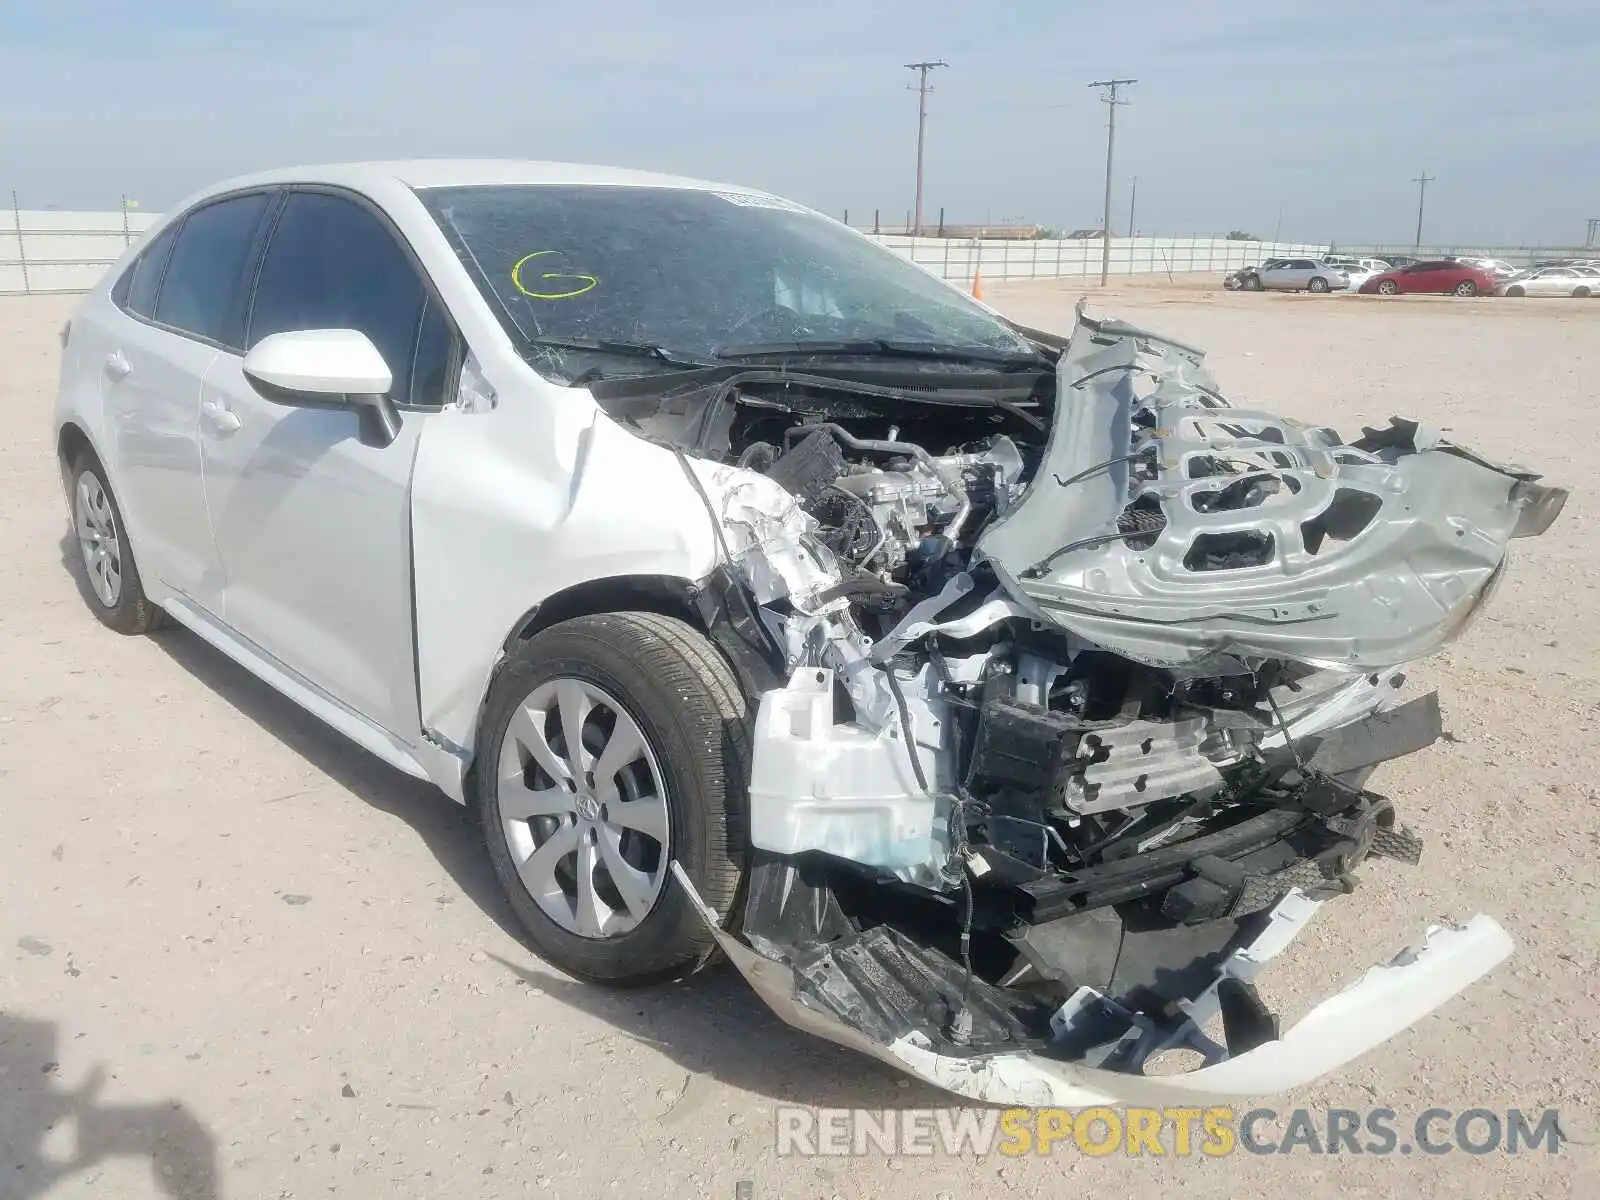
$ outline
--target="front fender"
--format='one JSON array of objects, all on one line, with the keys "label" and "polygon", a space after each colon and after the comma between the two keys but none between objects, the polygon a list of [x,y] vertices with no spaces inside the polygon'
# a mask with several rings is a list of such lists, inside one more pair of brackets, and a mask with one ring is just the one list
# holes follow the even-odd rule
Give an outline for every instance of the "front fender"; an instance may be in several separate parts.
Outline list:
[{"label": "front fender", "polygon": [[418,684],[423,729],[431,739],[464,754],[473,743],[481,700],[509,633],[543,600],[580,585],[623,576],[656,576],[688,580],[703,579],[716,565],[716,544],[708,513],[672,452],[635,436],[605,415],[582,390],[549,388],[556,396],[516,396],[487,412],[446,411],[429,424],[421,439],[410,492]]}]

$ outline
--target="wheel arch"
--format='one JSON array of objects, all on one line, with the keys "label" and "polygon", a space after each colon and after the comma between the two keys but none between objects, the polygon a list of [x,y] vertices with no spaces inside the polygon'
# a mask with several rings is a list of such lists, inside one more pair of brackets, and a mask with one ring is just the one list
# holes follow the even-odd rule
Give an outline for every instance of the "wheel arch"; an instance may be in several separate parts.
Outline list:
[{"label": "wheel arch", "polygon": [[602,577],[579,582],[551,594],[532,606],[520,616],[502,642],[502,654],[509,654],[551,625],[576,617],[623,611],[647,611],[683,619],[706,631],[693,602],[698,586],[692,581],[674,576],[645,574]]},{"label": "wheel arch", "polygon": [[116,499],[121,517],[124,536],[137,560],[144,538],[137,513],[131,513],[119,479],[82,420],[75,417],[67,417],[61,421],[57,431],[56,446],[59,472],[70,521],[72,517],[72,469],[77,460],[85,454],[90,456]]},{"label": "wheel arch", "polygon": [[73,463],[86,451],[105,469],[104,461],[86,430],[75,420],[69,419],[62,422],[57,435],[57,454],[58,464],[64,487],[70,487],[70,473]]},{"label": "wheel arch", "polygon": [[763,633],[750,596],[723,566],[701,581],[668,575],[650,574],[608,576],[582,581],[552,593],[524,612],[505,636],[478,701],[463,779],[464,790],[469,796],[484,712],[497,679],[520,647],[549,627],[577,617],[632,611],[650,612],[683,620],[707,638],[734,673],[750,705],[751,717],[761,693],[783,685],[786,669],[776,645]]},{"label": "wheel arch", "polygon": [[489,684],[508,656],[547,627],[569,619],[612,612],[645,611],[682,619],[707,637],[729,663],[752,702],[763,692],[782,685],[785,666],[779,648],[764,632],[749,594],[723,565],[701,581],[663,574],[638,574],[598,577],[560,589],[525,611],[505,637]]}]

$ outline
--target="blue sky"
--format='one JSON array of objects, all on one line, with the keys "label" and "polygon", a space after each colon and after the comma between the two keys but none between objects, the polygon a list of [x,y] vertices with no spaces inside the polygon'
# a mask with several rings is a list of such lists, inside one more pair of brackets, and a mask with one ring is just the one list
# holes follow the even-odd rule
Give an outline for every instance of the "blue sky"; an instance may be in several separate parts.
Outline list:
[{"label": "blue sky", "polygon": [[114,208],[123,190],[154,210],[208,181],[261,167],[352,158],[486,155],[591,161],[674,171],[766,187],[859,223],[876,207],[900,221],[912,202],[916,102],[906,61],[947,58],[930,103],[926,206],[955,220],[1025,219],[1058,226],[1097,223],[1103,183],[1104,109],[1086,83],[1110,75],[1137,77],[1130,107],[1120,108],[1114,225],[1125,226],[1130,178],[1138,175],[1137,227],[1148,232],[1250,231],[1319,240],[1411,240],[1419,170],[1438,177],[1428,188],[1428,240],[1574,244],[1600,209],[1600,3],[1595,0],[1131,0],[1118,4],[1015,0],[1008,6],[946,0],[590,0],[584,3],[370,0],[27,0],[27,12],[8,11],[0,57],[0,188],[17,187],[25,206]]}]

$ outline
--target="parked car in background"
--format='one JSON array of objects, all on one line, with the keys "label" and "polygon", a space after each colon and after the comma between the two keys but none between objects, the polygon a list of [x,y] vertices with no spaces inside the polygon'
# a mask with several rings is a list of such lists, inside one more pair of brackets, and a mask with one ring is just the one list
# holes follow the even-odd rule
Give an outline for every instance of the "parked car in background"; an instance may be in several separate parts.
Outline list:
[{"label": "parked car in background", "polygon": [[1259,273],[1262,269],[1272,268],[1287,260],[1273,258],[1257,264],[1244,266],[1226,276],[1223,282],[1225,288],[1229,290],[1260,290]]},{"label": "parked car in background", "polygon": [[1385,261],[1393,268],[1400,268],[1412,265],[1423,260],[1416,256],[1411,255],[1384,253],[1381,257],[1381,261]]},{"label": "parked car in background", "polygon": [[1269,290],[1323,292],[1348,289],[1350,276],[1343,268],[1321,259],[1295,258],[1264,262],[1254,276],[1255,286],[1245,283],[1246,290]]},{"label": "parked car in background", "polygon": [[1527,269],[1504,260],[1494,258],[1458,257],[1456,261],[1475,266],[1490,272],[1502,280],[1510,279]]},{"label": "parked car in background", "polygon": [[1355,258],[1346,269],[1349,281],[1348,286],[1351,291],[1356,291],[1369,279],[1392,270],[1392,264],[1384,260],[1375,258]]},{"label": "parked car in background", "polygon": [[1404,294],[1452,294],[1463,296],[1493,293],[1499,282],[1492,272],[1462,261],[1441,259],[1416,262],[1404,267],[1377,274],[1367,279],[1358,289],[1361,293],[1389,295]]},{"label": "parked car in background", "polygon": [[1511,297],[1534,296],[1558,296],[1587,297],[1600,293],[1600,272],[1590,268],[1568,267],[1552,267],[1521,273],[1501,283],[1495,290],[1495,294]]}]

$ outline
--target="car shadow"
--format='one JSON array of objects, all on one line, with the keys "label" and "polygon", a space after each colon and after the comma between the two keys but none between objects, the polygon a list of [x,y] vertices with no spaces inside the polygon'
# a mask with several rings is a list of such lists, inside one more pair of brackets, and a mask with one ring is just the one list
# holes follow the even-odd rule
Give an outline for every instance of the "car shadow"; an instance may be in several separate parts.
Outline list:
[{"label": "car shadow", "polygon": [[181,627],[168,627],[150,635],[151,640],[198,681],[367,805],[401,821],[415,832],[462,892],[511,936],[520,939],[516,919],[499,886],[485,852],[474,812],[450,800],[431,783],[411,777],[366,752],[190,631]]},{"label": "car shadow", "polygon": [[[522,983],[612,1024],[621,1034],[657,1048],[692,1076],[706,1075],[733,1087],[788,1103],[833,1107],[929,1107],[951,1103],[951,1097],[864,1056],[791,1029],[766,1008],[731,967],[722,964],[679,983],[648,989],[612,989],[575,982],[545,965],[530,953],[526,966],[496,957]],[[488,860],[475,814],[445,797],[432,784],[410,777],[365,752],[187,629],[169,626],[149,638],[195,679],[368,805],[405,823],[415,832],[465,896],[522,946],[526,941]],[[88,587],[71,532],[61,542],[62,563],[85,593]]]},{"label": "car shadow", "polygon": [[[951,1098],[919,1083],[907,1090],[896,1072],[870,1059],[791,1029],[767,1009],[732,968],[724,964],[679,983],[647,989],[614,989],[577,982],[544,965],[530,953],[526,965],[496,958],[524,984],[613,1025],[621,1034],[655,1047],[693,1075],[705,1074],[732,1086],[786,1102],[833,1107],[929,1107]],[[185,628],[167,628],[151,636],[167,655],[204,685],[368,805],[409,825],[464,894],[516,941],[527,944],[494,873],[474,814],[441,794],[432,784],[412,778],[371,756]]]},{"label": "car shadow", "polygon": [[605,1021],[626,1037],[659,1050],[692,1076],[704,1075],[741,1090],[786,1104],[828,1108],[935,1108],[964,1103],[930,1085],[914,1080],[871,1058],[791,1028],[762,1004],[737,971],[724,962],[676,983],[638,989],[605,988],[574,981],[536,960],[527,966],[490,955],[523,984]]},{"label": "car shadow", "polygon": [[180,1102],[122,1105],[104,1103],[98,1098],[107,1076],[104,1067],[96,1067],[75,1089],[57,1086],[61,1038],[56,1023],[0,1013],[0,1072],[7,1079],[0,1096],[0,1193],[9,1200],[31,1200],[51,1194],[58,1184],[117,1157],[135,1157],[147,1160],[160,1193],[176,1200],[216,1200],[219,1190],[216,1140],[203,1124]]}]

